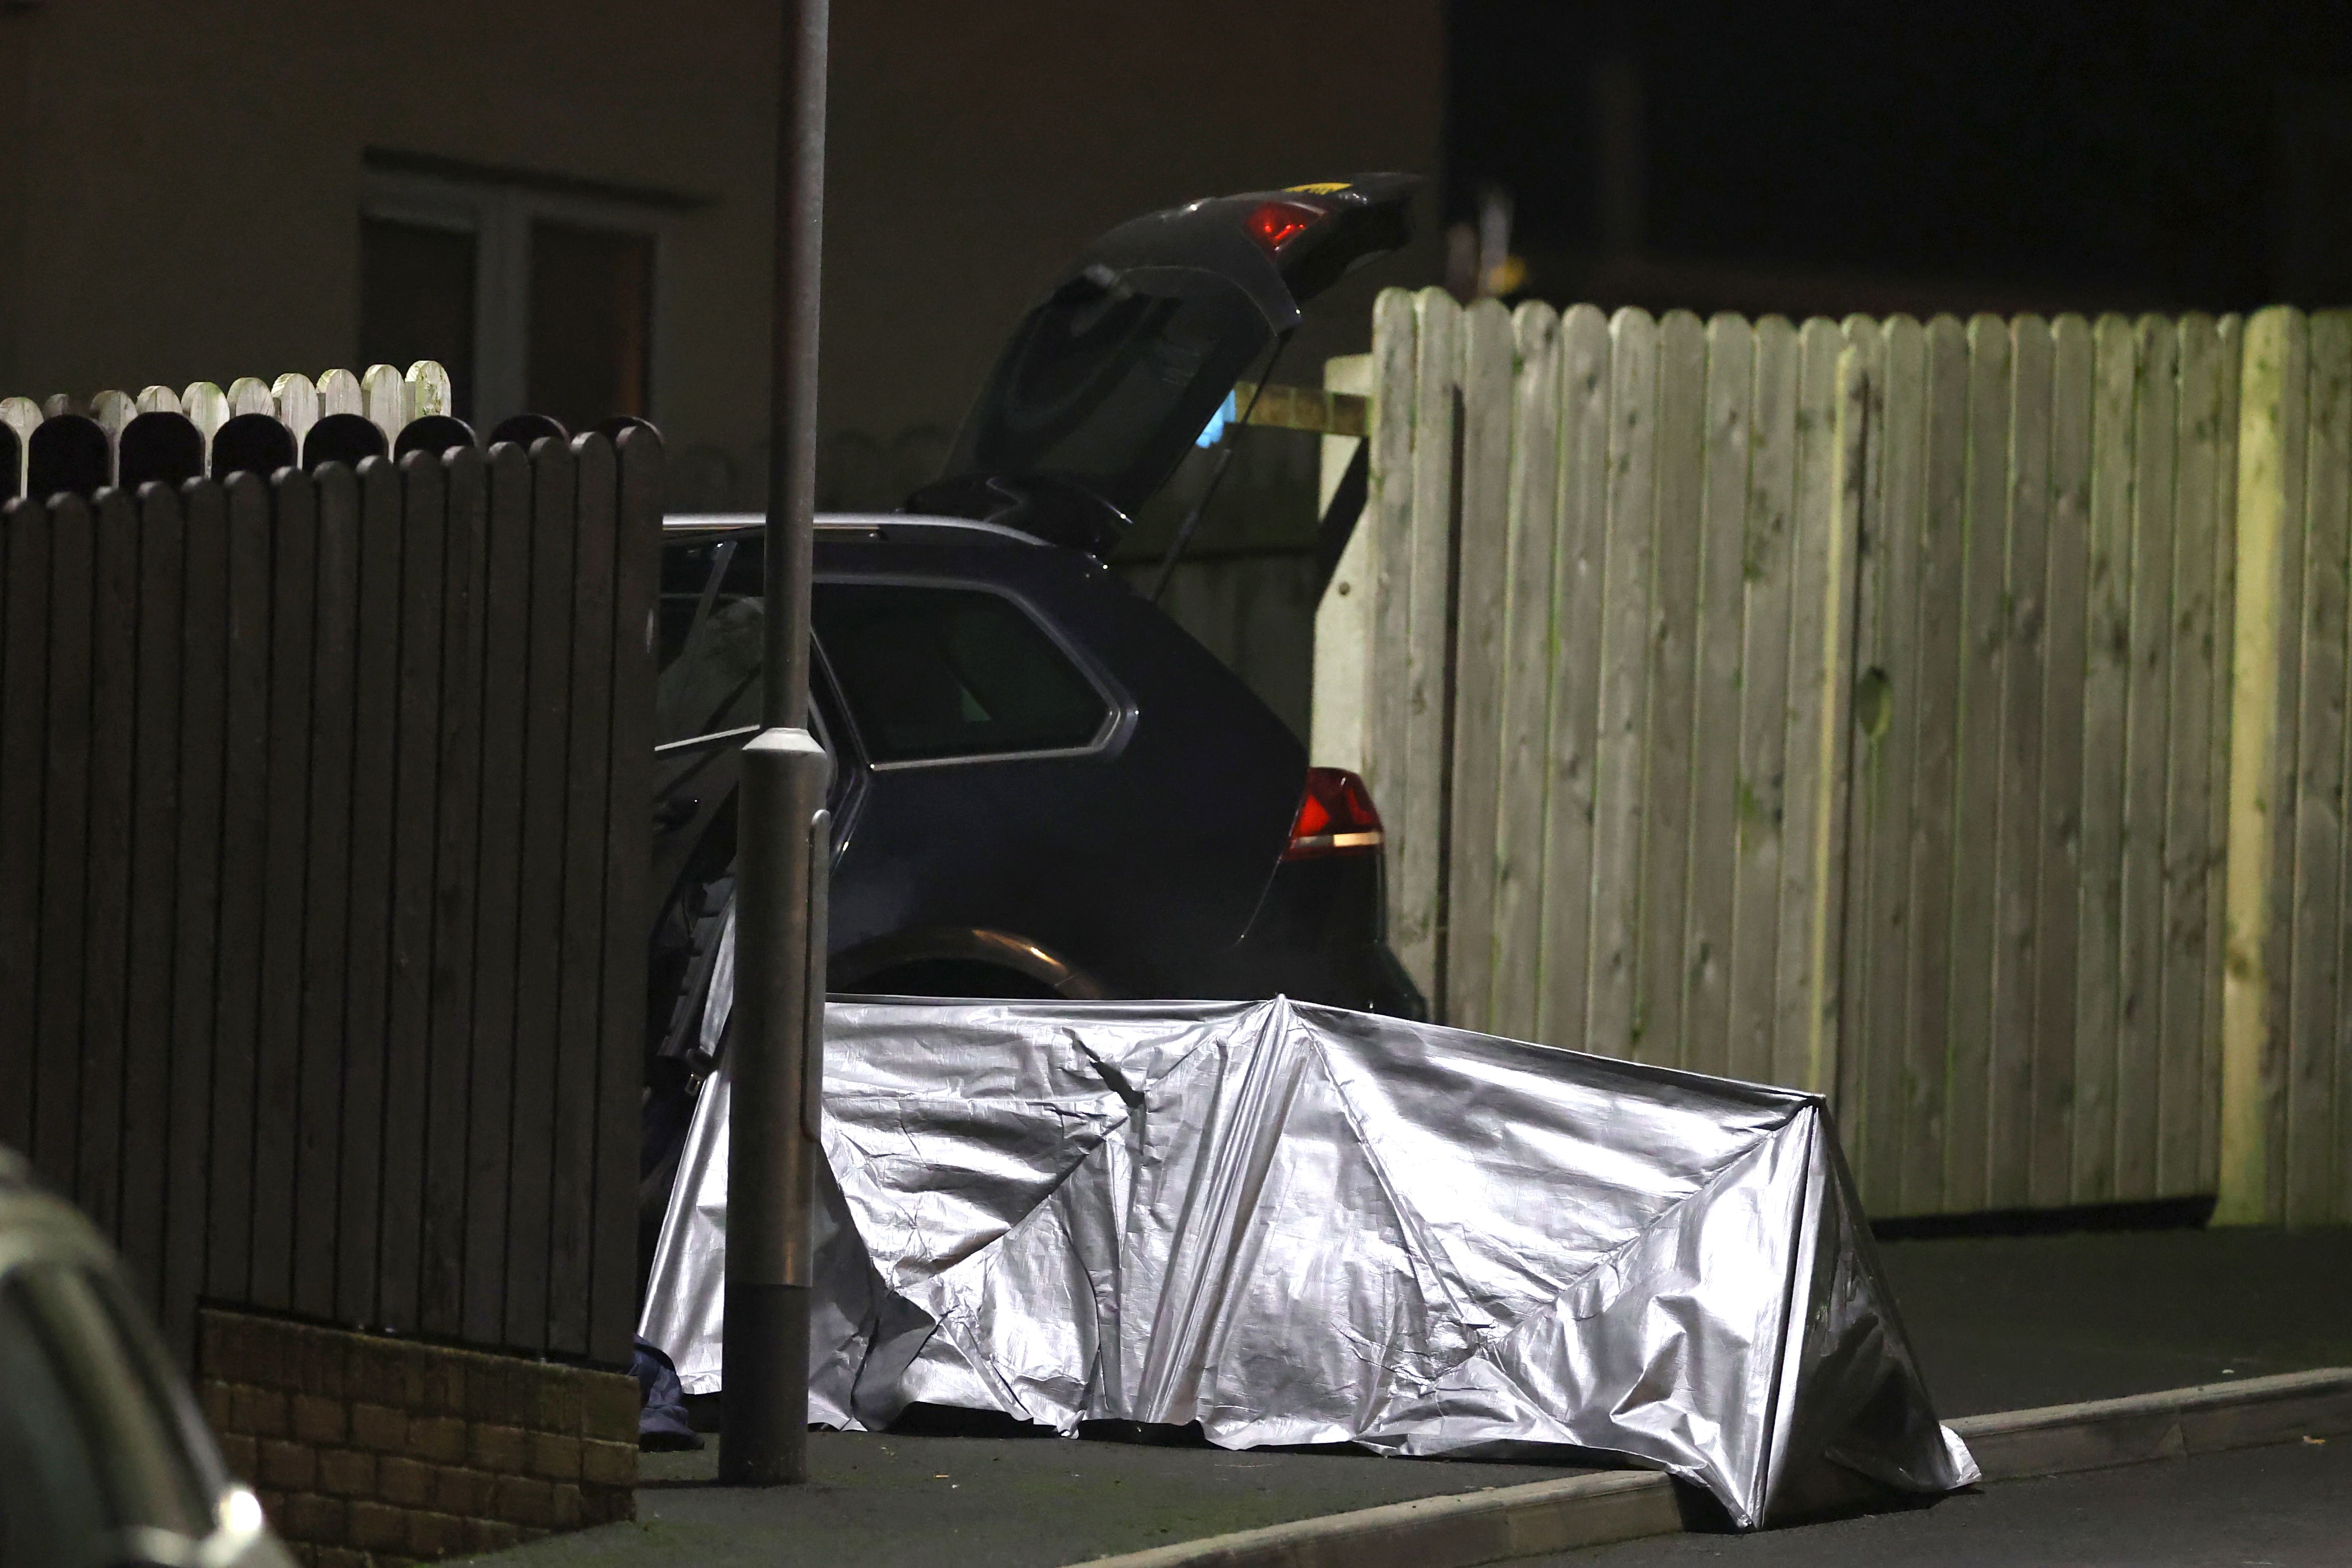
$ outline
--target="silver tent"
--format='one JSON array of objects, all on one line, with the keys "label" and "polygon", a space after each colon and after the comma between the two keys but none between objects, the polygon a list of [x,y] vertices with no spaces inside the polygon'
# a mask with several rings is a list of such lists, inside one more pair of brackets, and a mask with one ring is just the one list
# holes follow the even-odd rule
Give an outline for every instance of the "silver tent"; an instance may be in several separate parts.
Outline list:
[{"label": "silver tent", "polygon": [[[913,1402],[996,1411],[1074,1434],[1082,1419],[1192,1424],[1221,1447],[1350,1442],[1387,1454],[1534,1457],[1548,1448],[1664,1469],[1709,1490],[1742,1529],[1805,1507],[1862,1476],[1906,1492],[1938,1493],[1975,1480],[1974,1462],[1931,1411],[1820,1097],[1277,998],[1260,1003],[836,1002],[828,1007],[823,1195],[812,1361],[812,1418],[846,1427],[883,1427]],[[671,1355],[689,1393],[719,1386],[726,1207],[727,1083],[723,1067],[703,1089],[656,1252],[642,1332]]]}]

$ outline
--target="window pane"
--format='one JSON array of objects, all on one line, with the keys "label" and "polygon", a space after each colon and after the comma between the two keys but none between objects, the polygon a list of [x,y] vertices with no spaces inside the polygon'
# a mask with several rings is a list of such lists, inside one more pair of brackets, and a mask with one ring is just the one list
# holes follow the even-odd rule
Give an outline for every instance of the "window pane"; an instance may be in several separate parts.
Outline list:
[{"label": "window pane", "polygon": [[1070,748],[1093,742],[1108,718],[1108,709],[1100,694],[1028,614],[1004,597],[981,591],[875,584],[820,583],[814,589],[814,627],[870,756],[877,762]]},{"label": "window pane", "polygon": [[471,418],[474,373],[477,236],[470,233],[367,216],[362,220],[360,365],[388,363],[403,370],[419,359],[441,363],[451,377],[454,410],[458,418]]},{"label": "window pane", "polygon": [[556,418],[576,433],[614,415],[646,415],[648,401],[653,249],[650,236],[539,220],[532,223],[527,408]]}]

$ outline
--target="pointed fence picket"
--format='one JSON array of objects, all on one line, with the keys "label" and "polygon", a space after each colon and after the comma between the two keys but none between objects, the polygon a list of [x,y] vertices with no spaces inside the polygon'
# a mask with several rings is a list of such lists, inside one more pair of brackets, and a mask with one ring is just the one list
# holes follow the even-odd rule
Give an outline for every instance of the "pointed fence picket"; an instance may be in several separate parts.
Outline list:
[{"label": "pointed fence picket", "polygon": [[[438,450],[454,442],[474,442],[474,433],[452,419],[450,382],[445,368],[430,361],[415,362],[404,372],[390,365],[373,365],[362,376],[342,369],[327,370],[315,381],[293,371],[267,383],[256,377],[236,378],[225,392],[214,382],[197,381],[180,391],[151,384],[134,397],[118,390],[100,391],[84,403],[63,392],[38,402],[25,397],[0,398],[0,423],[14,434],[14,461],[0,449],[0,499],[68,490],[89,498],[100,485],[123,482],[122,444],[125,431],[142,414],[166,414],[187,420],[198,438],[199,473],[213,473],[215,436],[234,419],[255,415],[283,426],[295,456],[284,465],[313,468],[323,461],[355,462],[367,452],[399,453],[404,434],[423,420],[436,420],[428,444]],[[104,437],[104,459],[79,460],[47,471],[48,489],[37,487],[32,459],[36,434],[44,423],[66,418],[88,418]],[[331,434],[314,456],[308,444],[310,431],[334,413],[362,419],[381,433],[381,445],[347,432]],[[250,465],[255,452],[282,454],[284,444],[249,428],[220,475]],[[167,462],[160,474],[141,473],[140,477],[173,476],[177,465]],[[148,443],[170,440],[148,432]]]}]

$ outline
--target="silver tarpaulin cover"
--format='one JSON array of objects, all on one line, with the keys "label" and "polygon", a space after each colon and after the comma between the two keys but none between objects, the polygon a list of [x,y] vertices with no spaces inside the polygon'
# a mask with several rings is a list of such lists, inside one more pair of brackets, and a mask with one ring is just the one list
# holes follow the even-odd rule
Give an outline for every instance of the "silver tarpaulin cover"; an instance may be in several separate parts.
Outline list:
[{"label": "silver tarpaulin cover", "polygon": [[[1570,1446],[1667,1470],[1710,1490],[1743,1529],[1806,1505],[1856,1472],[1904,1491],[1939,1493],[1977,1479],[1968,1450],[1934,1417],[1820,1098],[1279,998],[1261,1003],[837,1002],[829,1006],[811,1418],[845,1427],[880,1427],[914,1401],[1003,1413],[1073,1433],[1083,1419],[1192,1424],[1224,1448],[1348,1441],[1397,1455],[1528,1455],[1533,1445]],[[690,1393],[719,1384],[728,1096],[723,1070],[702,1092],[654,1264],[642,1332],[669,1353]]]}]

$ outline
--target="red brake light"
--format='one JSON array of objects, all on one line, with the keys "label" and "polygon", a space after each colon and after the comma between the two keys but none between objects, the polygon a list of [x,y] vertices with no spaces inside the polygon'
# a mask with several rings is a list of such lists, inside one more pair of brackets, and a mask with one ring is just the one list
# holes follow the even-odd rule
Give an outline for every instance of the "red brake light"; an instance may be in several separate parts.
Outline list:
[{"label": "red brake light", "polygon": [[1307,770],[1305,790],[1283,859],[1295,860],[1338,853],[1379,850],[1383,841],[1382,826],[1361,779],[1351,772],[1330,768],[1312,768]]},{"label": "red brake light", "polygon": [[1287,242],[1326,215],[1321,210],[1297,203],[1274,201],[1262,204],[1248,215],[1245,225],[1252,237],[1270,252],[1277,251]]}]

